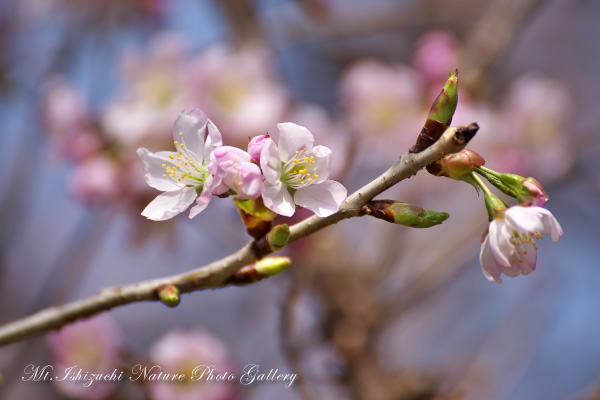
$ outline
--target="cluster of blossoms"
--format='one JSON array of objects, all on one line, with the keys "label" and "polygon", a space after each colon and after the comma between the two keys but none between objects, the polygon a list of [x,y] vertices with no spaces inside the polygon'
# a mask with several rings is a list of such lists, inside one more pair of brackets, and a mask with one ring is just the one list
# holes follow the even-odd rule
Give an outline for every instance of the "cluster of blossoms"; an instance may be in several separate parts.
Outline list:
[{"label": "cluster of blossoms", "polygon": [[306,128],[289,122],[278,124],[278,133],[258,136],[250,141],[247,152],[235,147],[223,146],[221,133],[200,109],[181,112],[174,124],[173,131],[175,152],[166,151],[153,153],[143,147],[136,151],[141,160],[148,185],[163,192],[144,209],[142,215],[153,220],[166,220],[184,211],[195,202],[189,214],[192,218],[207,207],[213,195],[220,196],[230,195],[241,200],[261,198],[265,206],[276,213],[285,216],[293,216],[297,204],[323,217],[336,213],[348,193],[342,184],[329,179],[332,155],[331,150],[324,146],[313,146],[313,136]]},{"label": "cluster of blossoms", "polygon": [[[431,97],[436,94],[447,77],[447,73],[456,65],[461,49],[459,40],[448,31],[431,31],[424,34],[417,42],[411,65],[386,63],[376,60],[360,60],[350,65],[343,73],[339,82],[341,121],[357,139],[366,138],[360,145],[367,154],[378,153],[378,159],[368,158],[364,162],[396,160],[398,148],[406,148],[412,144],[414,133],[420,130]],[[486,156],[487,161],[526,176],[535,176],[545,182],[554,182],[565,176],[573,164],[576,154],[571,141],[563,134],[573,110],[574,99],[568,87],[562,82],[535,74],[524,74],[511,83],[495,105],[477,96],[475,91],[462,91],[453,120],[456,126],[478,121],[487,131],[473,145],[473,149]],[[373,133],[367,136],[365,132]]]},{"label": "cluster of blossoms", "polygon": [[44,84],[43,120],[57,157],[68,162],[72,168],[68,184],[71,194],[82,203],[92,206],[130,206],[135,209],[148,202],[153,193],[143,182],[135,150],[143,145],[154,152],[169,145],[170,140],[165,140],[164,132],[168,130],[181,109],[197,106],[205,110],[236,146],[244,145],[249,137],[271,130],[278,122],[286,119],[284,113],[289,103],[287,93],[270,67],[269,52],[261,46],[249,45],[235,50],[217,44],[192,57],[188,49],[186,37],[180,34],[166,31],[155,34],[145,51],[127,50],[119,56],[120,87],[118,91],[96,111],[84,94],[63,77],[53,77]]},{"label": "cluster of blossoms", "polygon": [[[557,242],[563,233],[561,226],[551,212],[544,208],[549,198],[540,183],[534,178],[525,178],[515,174],[499,173],[483,166],[485,162],[479,154],[467,149],[459,153],[446,156],[441,162],[439,175],[449,177],[456,180],[463,180],[474,185],[483,191],[487,210],[490,217],[489,227],[483,238],[480,254],[480,263],[484,274],[489,281],[501,283],[501,274],[511,277],[530,274],[536,268],[537,256],[536,240],[543,239],[545,234],[549,234],[553,242]],[[517,199],[520,204],[508,207],[504,201],[490,191],[476,173],[482,176],[504,193]]]}]

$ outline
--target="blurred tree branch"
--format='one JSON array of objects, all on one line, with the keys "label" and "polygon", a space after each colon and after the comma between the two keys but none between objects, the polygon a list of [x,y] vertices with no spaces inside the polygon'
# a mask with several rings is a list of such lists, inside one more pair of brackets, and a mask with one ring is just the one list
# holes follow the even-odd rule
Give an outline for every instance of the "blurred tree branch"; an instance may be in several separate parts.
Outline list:
[{"label": "blurred tree branch", "polygon": [[[44,333],[61,327],[78,319],[89,317],[122,305],[145,301],[159,301],[158,291],[165,285],[173,285],[182,293],[225,286],[227,278],[243,267],[265,256],[271,252],[265,236],[249,243],[236,252],[201,268],[185,273],[123,286],[107,288],[95,295],[63,305],[48,308],[19,320],[0,326],[0,345],[11,343],[32,336]],[[383,174],[349,196],[336,213],[324,218],[313,216],[290,227],[290,243],[296,241],[342,220],[363,215],[363,207],[376,196],[403,180],[410,177],[429,164],[448,154],[462,150],[479,129],[476,123],[463,127],[449,127],[436,143],[419,153],[405,153]]]},{"label": "blurred tree branch", "polygon": [[489,70],[498,58],[502,56],[508,49],[529,18],[547,1],[543,0],[493,0],[466,37],[462,56],[465,63],[463,67],[464,72],[461,78],[462,84],[472,92],[479,88]]}]

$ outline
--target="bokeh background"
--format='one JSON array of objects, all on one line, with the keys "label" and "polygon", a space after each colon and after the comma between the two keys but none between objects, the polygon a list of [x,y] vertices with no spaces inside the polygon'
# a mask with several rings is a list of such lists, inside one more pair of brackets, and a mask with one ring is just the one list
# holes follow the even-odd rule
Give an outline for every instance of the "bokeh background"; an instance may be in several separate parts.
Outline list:
[{"label": "bokeh background", "polygon": [[[251,286],[187,294],[173,310],[156,303],[132,304],[53,334],[0,348],[1,398],[12,399],[439,399],[600,399],[600,213],[599,125],[600,3],[592,0],[371,0],[87,0],[1,0],[0,7],[0,322],[5,323],[49,306],[84,297],[104,288],[189,270],[231,253],[249,240],[231,200],[218,200],[192,221],[182,215],[168,222],[148,222],[139,213],[157,193],[145,185],[135,149],[143,145],[153,151],[170,149],[172,123],[182,108],[201,107],[222,131],[225,143],[246,148],[248,137],[274,130],[277,122],[292,121],[309,127],[318,142],[334,149],[334,174],[351,192],[375,177],[413,144],[429,108],[451,69],[459,67],[459,105],[453,124],[479,123],[481,129],[470,146],[484,157],[489,168],[538,178],[550,196],[549,207],[566,232],[560,242],[541,241],[536,272],[495,285],[484,278],[478,263],[480,240],[488,222],[483,201],[470,186],[420,173],[381,196],[451,213],[448,222],[427,230],[415,230],[367,218],[345,221],[285,249],[294,265],[284,274]],[[162,366],[168,373],[203,364],[239,374],[248,363],[301,376],[289,389],[279,382],[257,383],[111,384],[82,388],[81,384],[22,381],[27,365],[79,366],[89,371],[126,370],[138,363]]]}]

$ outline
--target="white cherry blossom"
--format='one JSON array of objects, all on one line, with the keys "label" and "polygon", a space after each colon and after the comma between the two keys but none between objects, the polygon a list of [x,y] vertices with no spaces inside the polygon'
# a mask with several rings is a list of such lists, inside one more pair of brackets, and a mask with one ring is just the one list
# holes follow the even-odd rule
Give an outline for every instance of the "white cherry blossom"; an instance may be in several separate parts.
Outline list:
[{"label": "white cherry blossom", "polygon": [[222,145],[221,133],[200,109],[193,109],[189,111],[182,111],[174,123],[173,131],[175,152],[164,151],[153,153],[144,148],[137,149],[137,153],[142,162],[147,184],[152,187],[164,192],[156,197],[141,214],[149,219],[159,221],[169,219],[186,210],[195,200],[196,204],[190,211],[189,217],[192,218],[206,208],[211,199],[213,178],[206,165],[210,154],[215,148]]},{"label": "white cherry blossom", "polygon": [[325,217],[336,212],[347,196],[347,192],[344,186],[338,182],[328,179],[330,171],[332,154],[330,149],[324,146],[313,146],[314,138],[307,128],[288,122],[278,124],[278,132],[265,140],[260,156],[260,163],[265,180],[263,184],[262,195],[265,206],[283,216],[290,216],[294,214],[296,205],[306,208],[321,217]]},{"label": "white cherry blossom", "polygon": [[480,254],[480,261],[484,274],[488,280],[497,283],[501,283],[501,274],[513,277],[520,275],[528,275],[536,268],[537,254],[536,240],[542,239],[544,234],[550,234],[553,242],[557,242],[563,233],[561,226],[552,214],[546,209],[534,206],[528,207],[517,205],[508,209],[502,213],[498,213],[498,217],[490,222],[489,230],[483,241]]}]

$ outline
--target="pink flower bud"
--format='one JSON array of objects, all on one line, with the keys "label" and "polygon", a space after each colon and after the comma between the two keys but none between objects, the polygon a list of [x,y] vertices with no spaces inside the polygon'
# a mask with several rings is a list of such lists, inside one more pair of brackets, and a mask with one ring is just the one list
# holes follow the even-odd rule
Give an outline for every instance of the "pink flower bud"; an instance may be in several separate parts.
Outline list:
[{"label": "pink flower bud", "polygon": [[548,196],[545,192],[541,183],[534,178],[528,177],[522,181],[522,188],[519,194],[520,194],[519,201],[523,204],[525,204],[533,206],[544,207],[548,200]]},{"label": "pink flower bud", "polygon": [[485,160],[477,153],[469,149],[465,149],[460,152],[446,156],[439,162],[440,170],[433,175],[442,176],[446,176],[452,179],[458,180],[462,180],[473,172],[476,167],[480,167],[485,164]]},{"label": "pink flower bud", "polygon": [[221,146],[213,151],[210,155],[210,161],[208,165],[208,169],[214,176],[214,185],[213,194],[220,195],[225,194],[231,190],[235,191],[235,197],[242,199],[256,198],[260,196],[262,184],[262,175],[259,166],[250,162],[250,155],[241,149],[230,146]]},{"label": "pink flower bud", "polygon": [[532,177],[526,178],[515,174],[503,173],[497,176],[501,182],[513,191],[514,191],[515,196],[521,205],[544,207],[548,199],[548,197],[545,192],[541,183]]},{"label": "pink flower bud", "polygon": [[260,162],[260,154],[265,143],[266,139],[268,139],[270,135],[266,134],[266,135],[255,136],[255,137],[251,139],[248,145],[248,152],[250,155],[252,161]]}]

